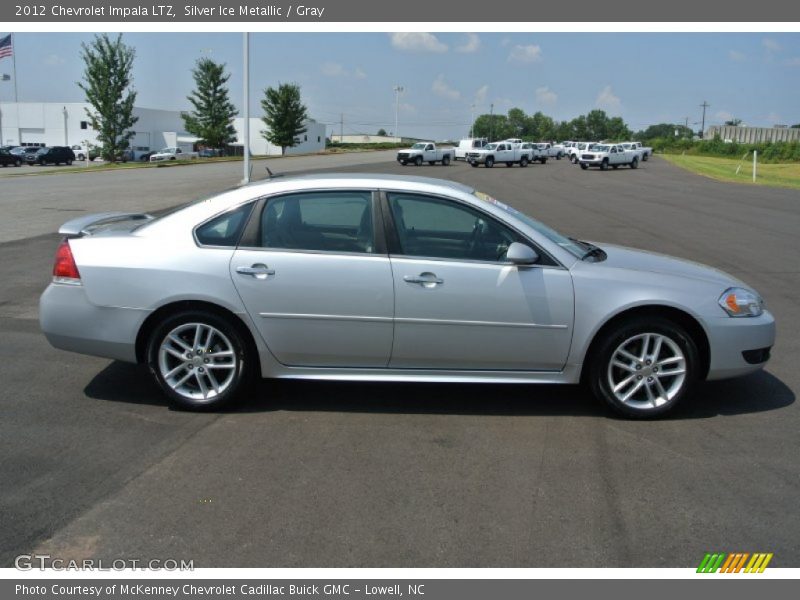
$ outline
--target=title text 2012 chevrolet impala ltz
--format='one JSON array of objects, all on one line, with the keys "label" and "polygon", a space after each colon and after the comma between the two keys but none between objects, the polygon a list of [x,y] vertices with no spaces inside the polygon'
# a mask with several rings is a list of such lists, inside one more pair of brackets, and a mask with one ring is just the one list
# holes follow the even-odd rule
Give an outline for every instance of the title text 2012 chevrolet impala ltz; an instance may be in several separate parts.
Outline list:
[{"label": "title text 2012 chevrolet impala ltz", "polygon": [[193,409],[215,409],[234,399],[254,377],[374,381],[545,383],[585,383],[617,412],[633,418],[663,415],[689,394],[697,380],[736,377],[763,367],[775,338],[775,321],[754,289],[724,273],[696,263],[611,245],[596,245],[566,237],[509,206],[458,183],[422,178],[348,174],[271,179],[202,200],[161,216],[110,213],[77,218],[59,229],[65,237],[57,251],[53,279],[41,298],[40,319],[46,338],[57,348],[148,365],[153,376],[175,406]]}]

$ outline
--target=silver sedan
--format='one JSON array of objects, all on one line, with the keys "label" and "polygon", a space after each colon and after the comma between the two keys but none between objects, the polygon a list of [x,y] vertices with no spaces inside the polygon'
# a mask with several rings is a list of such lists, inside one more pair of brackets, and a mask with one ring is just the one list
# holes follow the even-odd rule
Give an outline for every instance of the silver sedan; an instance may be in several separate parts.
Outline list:
[{"label": "silver sedan", "polygon": [[459,183],[423,178],[347,174],[273,179],[201,200],[161,216],[109,213],[78,218],[62,226],[52,281],[40,300],[41,327],[53,347],[147,365],[168,399],[180,408],[215,409],[235,399],[256,377],[328,380],[585,384],[618,413],[635,419],[662,415],[688,396],[698,381],[743,375],[764,367],[775,339],[775,322],[755,290],[725,273],[696,263],[632,249],[571,239],[505,204]]}]

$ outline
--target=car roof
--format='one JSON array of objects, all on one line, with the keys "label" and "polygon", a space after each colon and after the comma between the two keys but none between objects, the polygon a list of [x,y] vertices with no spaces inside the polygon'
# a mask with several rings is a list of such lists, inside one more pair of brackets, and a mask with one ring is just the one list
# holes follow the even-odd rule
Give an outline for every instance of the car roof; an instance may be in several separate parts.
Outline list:
[{"label": "car roof", "polygon": [[470,194],[474,192],[474,188],[464,184],[454,181],[422,176],[367,173],[327,173],[323,174],[315,174],[293,175],[288,176],[280,175],[270,179],[251,183],[244,187],[251,188],[263,187],[283,187],[283,185],[276,185],[284,182],[296,184],[300,183],[309,185],[289,186],[299,189],[303,187],[315,187],[319,185],[325,187],[361,187],[376,188],[393,187],[403,189],[421,189],[429,186],[444,187],[457,191]]}]

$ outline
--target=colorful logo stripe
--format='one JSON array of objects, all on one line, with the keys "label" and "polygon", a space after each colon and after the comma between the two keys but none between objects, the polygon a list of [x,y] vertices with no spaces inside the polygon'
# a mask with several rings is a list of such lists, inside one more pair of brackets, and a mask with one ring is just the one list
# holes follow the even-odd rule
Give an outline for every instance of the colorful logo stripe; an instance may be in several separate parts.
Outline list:
[{"label": "colorful logo stripe", "polygon": [[741,572],[748,573],[763,573],[767,567],[773,556],[773,553],[706,553],[696,571],[698,573],[737,573]]}]

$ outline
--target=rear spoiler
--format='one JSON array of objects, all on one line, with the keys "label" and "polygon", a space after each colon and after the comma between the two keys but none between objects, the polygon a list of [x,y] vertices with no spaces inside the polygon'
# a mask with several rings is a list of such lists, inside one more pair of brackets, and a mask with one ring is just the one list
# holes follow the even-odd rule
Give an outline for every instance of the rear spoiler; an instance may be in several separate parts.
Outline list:
[{"label": "rear spoiler", "polygon": [[121,221],[134,220],[148,221],[154,218],[153,216],[145,213],[123,212],[107,212],[103,213],[97,213],[73,219],[65,223],[59,228],[58,233],[67,237],[79,237],[91,235],[92,231],[101,226]]}]

